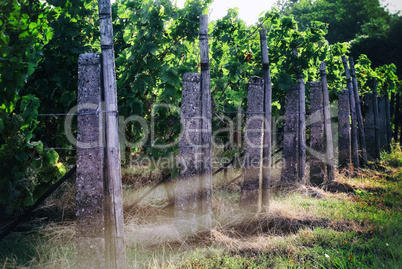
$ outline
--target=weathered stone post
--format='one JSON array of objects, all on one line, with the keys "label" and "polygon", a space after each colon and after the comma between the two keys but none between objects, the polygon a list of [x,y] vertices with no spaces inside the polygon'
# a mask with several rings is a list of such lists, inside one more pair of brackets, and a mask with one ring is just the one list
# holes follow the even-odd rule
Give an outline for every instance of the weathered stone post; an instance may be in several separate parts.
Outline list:
[{"label": "weathered stone post", "polygon": [[201,75],[198,73],[186,73],[183,77],[182,106],[181,107],[181,123],[183,127],[179,140],[178,163],[181,168],[180,175],[177,179],[175,191],[175,211],[176,227],[180,233],[186,235],[194,233],[198,230],[199,204],[200,196],[200,171],[202,167],[201,131],[202,122],[201,111]]},{"label": "weathered stone post", "polygon": [[371,93],[366,93],[365,98],[365,103],[367,107],[367,110],[365,114],[365,120],[364,124],[365,128],[365,132],[367,147],[367,151],[368,157],[371,161],[372,160],[379,156],[377,155],[376,142],[376,132],[374,106],[373,98],[373,94]]},{"label": "weathered stone post", "polygon": [[386,112],[387,130],[387,145],[386,150],[389,151],[391,150],[392,136],[391,122],[390,107],[389,96],[388,91],[385,95],[386,102],[385,100],[386,108]]},{"label": "weathered stone post", "polygon": [[388,133],[387,112],[387,103],[386,105],[387,100],[385,96],[382,96],[378,98],[379,121],[379,130],[380,144],[381,150],[387,150],[388,146],[389,146],[388,141]]},{"label": "weathered stone post", "polygon": [[378,158],[380,157],[381,147],[380,137],[379,128],[379,115],[378,102],[377,83],[376,78],[373,78],[373,106],[374,112],[373,110],[374,118],[375,138],[375,143],[376,155],[374,155]]},{"label": "weathered stone post", "polygon": [[394,127],[395,125],[394,134],[394,142],[396,143],[398,142],[398,138],[400,118],[400,114],[399,110],[400,106],[400,95],[398,92],[396,95],[396,101],[394,115]]},{"label": "weathered stone post", "polygon": [[77,189],[76,200],[77,209],[76,234],[77,264],[77,268],[106,268],[105,215],[104,164],[105,166],[104,153],[104,133],[102,117],[101,96],[101,63],[99,54],[81,54],[78,60],[78,90],[77,147],[77,172],[76,185]]},{"label": "weathered stone post", "polygon": [[327,76],[325,62],[320,63],[320,73],[322,86],[324,111],[324,123],[326,147],[327,176],[329,183],[333,181],[335,176],[334,173],[334,154],[333,143],[334,143],[332,134],[331,121],[331,115],[329,101],[329,96],[327,80]]},{"label": "weathered stone post", "polygon": [[310,180],[311,184],[317,186],[321,185],[324,181],[325,175],[325,166],[324,159],[325,161],[324,140],[324,131],[323,108],[323,101],[322,86],[321,82],[311,82],[310,85]]},{"label": "weathered stone post", "polygon": [[299,128],[299,89],[298,85],[292,85],[290,89],[286,92],[285,107],[285,124],[284,128],[283,151],[283,163],[281,177],[281,183],[284,184],[294,183],[298,181],[298,160],[299,152],[298,147],[299,143],[299,138],[298,134]]},{"label": "weathered stone post", "polygon": [[345,89],[339,94],[338,108],[339,108],[338,116],[339,118],[338,133],[339,137],[338,144],[339,156],[338,154],[339,162],[339,168],[347,168],[351,163],[351,140],[350,119],[350,115],[349,90]]},{"label": "weathered stone post", "polygon": [[252,77],[249,81],[247,107],[246,126],[244,145],[245,143],[244,168],[241,187],[240,207],[250,213],[257,213],[259,209],[258,202],[259,204],[259,189],[261,174],[262,141],[263,137],[262,135],[264,124],[264,82],[262,78],[256,77]]}]

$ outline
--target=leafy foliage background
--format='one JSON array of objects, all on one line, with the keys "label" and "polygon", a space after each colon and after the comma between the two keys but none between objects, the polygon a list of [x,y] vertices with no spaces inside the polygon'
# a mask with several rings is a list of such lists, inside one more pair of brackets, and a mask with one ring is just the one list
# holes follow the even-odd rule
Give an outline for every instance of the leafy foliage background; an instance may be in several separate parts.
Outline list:
[{"label": "leafy foliage background", "polygon": [[[64,116],[38,117],[38,114],[55,113],[65,113],[76,104],[78,61],[79,53],[100,52],[97,0],[0,0],[0,202],[8,212],[31,204],[59,177],[64,174],[67,166],[75,163],[74,151],[43,150],[50,147],[71,147],[64,135]],[[209,24],[211,83],[214,112],[245,109],[247,94],[247,82],[251,76],[262,76],[259,29],[267,29],[270,65],[273,86],[273,114],[278,115],[282,113],[285,93],[291,84],[296,82],[296,66],[302,66],[305,82],[319,80],[319,62],[326,61],[331,101],[335,100],[340,90],[346,87],[341,57],[344,53],[353,55],[357,61],[356,68],[361,94],[370,90],[373,76],[378,79],[381,93],[400,92],[400,83],[397,75],[401,69],[396,47],[391,37],[398,36],[397,27],[401,21],[399,15],[391,15],[384,11],[375,0],[365,1],[364,11],[352,13],[363,1],[335,0],[279,1],[276,8],[261,14],[257,25],[248,26],[239,18],[237,9],[229,9],[226,16]],[[208,7],[212,0],[188,0],[183,8],[179,8],[168,0],[120,0],[112,5],[119,111],[121,116],[139,115],[150,124],[153,120],[156,126],[152,131],[155,138],[152,145],[171,142],[178,138],[181,127],[179,123],[182,75],[186,72],[200,72],[198,35],[199,15],[208,12]],[[126,154],[140,150],[152,158],[168,156],[177,151],[174,147],[162,149],[138,146],[126,149]],[[126,124],[126,137],[133,142],[141,140],[143,136],[142,127],[135,123]],[[383,57],[360,55],[360,50],[373,55],[371,45],[381,43],[388,56]],[[225,126],[220,120],[213,120],[214,128]],[[292,48],[297,48],[299,58],[292,57]],[[237,114],[225,115],[233,119]],[[334,6],[337,13],[333,16]]]}]

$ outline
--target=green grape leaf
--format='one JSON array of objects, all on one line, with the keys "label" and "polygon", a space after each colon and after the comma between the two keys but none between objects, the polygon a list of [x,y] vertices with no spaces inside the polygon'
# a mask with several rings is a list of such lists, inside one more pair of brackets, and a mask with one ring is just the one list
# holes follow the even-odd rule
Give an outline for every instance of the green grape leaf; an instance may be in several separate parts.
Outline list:
[{"label": "green grape leaf", "polygon": [[53,149],[47,151],[46,150],[43,154],[46,161],[53,165],[55,165],[57,162],[59,158],[59,156],[57,152]]}]

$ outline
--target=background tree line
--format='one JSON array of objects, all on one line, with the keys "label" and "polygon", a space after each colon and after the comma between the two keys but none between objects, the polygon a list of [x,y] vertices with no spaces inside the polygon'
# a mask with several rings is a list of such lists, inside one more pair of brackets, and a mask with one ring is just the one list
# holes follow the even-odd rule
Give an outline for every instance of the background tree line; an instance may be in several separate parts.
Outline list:
[{"label": "background tree line", "polygon": [[328,24],[328,33],[326,37],[330,44],[341,42],[350,42],[351,46],[351,56],[358,58],[361,53],[367,55],[372,62],[374,67],[376,67],[386,64],[394,63],[397,67],[397,73],[400,78],[402,74],[402,57],[397,48],[402,41],[402,33],[399,31],[402,27],[402,18],[399,12],[395,14],[391,14],[382,7],[379,0],[279,0],[276,5],[282,14],[288,16],[293,15],[302,30],[310,26],[311,21],[320,21]]}]

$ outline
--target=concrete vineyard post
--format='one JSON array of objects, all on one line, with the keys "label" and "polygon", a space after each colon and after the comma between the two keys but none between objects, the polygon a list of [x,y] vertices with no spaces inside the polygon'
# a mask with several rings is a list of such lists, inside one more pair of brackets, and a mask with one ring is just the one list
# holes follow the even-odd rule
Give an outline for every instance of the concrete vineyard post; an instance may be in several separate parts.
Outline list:
[{"label": "concrete vineyard post", "polygon": [[300,93],[298,85],[292,85],[290,89],[287,91],[285,99],[285,124],[284,128],[283,149],[283,163],[281,177],[281,184],[291,184],[297,182],[298,176],[298,161],[299,153],[298,149],[299,145],[299,135],[298,137],[299,129],[299,93]]},{"label": "concrete vineyard post", "polygon": [[375,140],[376,158],[378,158],[380,157],[381,147],[380,135],[379,126],[379,111],[378,102],[377,83],[376,78],[373,78],[373,97],[372,95],[373,105],[374,122]]},{"label": "concrete vineyard post", "polygon": [[77,264],[77,268],[105,268],[106,257],[105,222],[104,170],[104,162],[103,129],[101,97],[101,63],[99,54],[81,54],[78,60],[78,107],[77,130],[77,158],[76,185],[77,189],[76,200],[77,209],[76,234]]},{"label": "concrete vineyard post", "polygon": [[339,120],[338,125],[338,135],[339,133],[338,145],[339,155],[338,153],[339,163],[339,168],[348,168],[351,163],[351,139],[350,116],[350,97],[349,90],[343,89],[339,96],[338,106],[339,110],[338,115]]},{"label": "concrete vineyard post", "polygon": [[202,167],[202,151],[201,144],[202,140],[200,131],[202,126],[201,107],[201,77],[199,73],[185,73],[183,77],[182,104],[181,111],[181,122],[183,129],[179,139],[178,163],[181,168],[180,174],[176,181],[175,190],[175,215],[176,227],[180,233],[185,235],[192,234],[198,231],[199,204],[200,196],[200,175]]},{"label": "concrete vineyard post", "polygon": [[[367,108],[365,115],[365,120],[364,124],[365,128],[365,133],[367,145],[367,151],[369,160],[372,160],[378,157],[377,152],[378,152],[376,146],[376,134],[374,106],[373,98],[373,94],[371,93],[366,93],[365,98],[364,96],[366,106]],[[378,114],[377,112],[377,116],[378,118]]]},{"label": "concrete vineyard post", "polygon": [[261,168],[262,142],[263,137],[262,134],[264,126],[264,90],[263,92],[264,83],[263,79],[258,77],[252,77],[250,80],[248,90],[248,96],[246,120],[246,127],[244,145],[245,150],[244,161],[244,169],[241,186],[240,207],[250,213],[257,213],[259,209],[258,202],[259,204],[259,189],[261,176],[260,172]]},{"label": "concrete vineyard post", "polygon": [[385,99],[386,99],[385,103],[386,105],[386,109],[387,131],[387,145],[386,150],[389,151],[391,150],[392,135],[391,122],[390,107],[389,96],[388,91],[385,95]]},{"label": "concrete vineyard post", "polygon": [[383,150],[387,150],[389,144],[388,143],[388,131],[387,124],[388,126],[387,119],[387,111],[386,113],[387,106],[386,104],[387,100],[385,96],[380,96],[382,97],[378,97],[378,101],[379,121],[378,123],[379,127],[380,147],[381,151]]},{"label": "concrete vineyard post", "polygon": [[329,101],[329,94],[328,89],[326,69],[325,62],[320,63],[320,71],[322,87],[323,94],[324,116],[324,123],[326,147],[326,151],[327,173],[328,181],[331,182],[333,181],[335,176],[334,173],[334,156],[333,141],[331,125],[331,117]]},{"label": "concrete vineyard post", "polygon": [[396,101],[394,115],[394,124],[395,128],[394,133],[394,142],[397,143],[398,139],[398,134],[400,123],[400,93],[396,94]]},{"label": "concrete vineyard post", "polygon": [[323,161],[323,156],[325,156],[324,139],[324,130],[323,107],[323,97],[322,86],[321,82],[311,82],[310,85],[310,183],[315,186],[319,186],[323,184],[325,176],[325,164]]}]

